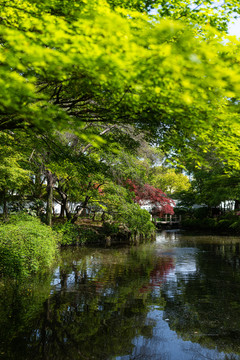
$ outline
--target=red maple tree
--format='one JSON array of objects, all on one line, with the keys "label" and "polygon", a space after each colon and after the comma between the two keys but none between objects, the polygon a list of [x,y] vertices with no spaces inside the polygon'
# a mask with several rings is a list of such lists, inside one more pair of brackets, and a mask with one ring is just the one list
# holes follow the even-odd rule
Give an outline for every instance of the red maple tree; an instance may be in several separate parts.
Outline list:
[{"label": "red maple tree", "polygon": [[166,214],[174,215],[174,211],[173,208],[175,205],[174,201],[167,196],[162,190],[154,187],[148,184],[140,185],[135,184],[132,180],[128,179],[127,183],[131,191],[134,192],[135,196],[135,202],[136,202],[140,205],[149,205],[153,208],[152,209],[151,211],[152,215],[158,216],[160,217]]}]

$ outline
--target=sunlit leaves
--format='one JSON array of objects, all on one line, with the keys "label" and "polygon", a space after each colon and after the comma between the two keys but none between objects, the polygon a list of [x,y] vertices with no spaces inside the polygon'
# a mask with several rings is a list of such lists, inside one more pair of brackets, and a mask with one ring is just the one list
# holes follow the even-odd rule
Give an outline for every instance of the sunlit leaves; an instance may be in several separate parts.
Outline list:
[{"label": "sunlit leaves", "polygon": [[[225,157],[233,167],[237,162],[238,146],[238,108],[231,98],[238,99],[240,90],[239,53],[239,42],[235,39],[224,39],[216,29],[223,28],[228,15],[239,7],[235,1],[226,2],[222,9],[208,1],[202,5],[197,1],[181,1],[155,2],[159,7],[159,15],[153,16],[148,14],[143,10],[152,6],[152,2],[133,1],[128,3],[110,2],[98,0],[73,2],[68,0],[44,2],[36,1],[31,2],[13,0],[3,2],[0,7],[1,70],[0,128],[14,130],[19,127],[46,130],[74,130],[85,141],[97,147],[100,140],[96,131],[81,132],[86,123],[101,123],[132,124],[139,130],[148,131],[148,138],[173,154],[180,149],[183,156],[196,158],[196,164],[201,164],[201,154],[211,148],[217,149],[219,157]],[[204,36],[195,30],[200,28]],[[185,20],[189,14],[189,21]]]},{"label": "sunlit leaves", "polygon": [[21,163],[26,160],[21,153],[19,153],[14,147],[14,139],[11,135],[1,132],[0,133],[0,141],[1,145],[0,150],[0,192],[6,192],[9,190],[15,190],[19,189],[29,181],[29,174],[28,170],[25,170]]},{"label": "sunlit leaves", "polygon": [[[159,18],[153,23],[147,15],[120,8],[114,12],[103,2],[79,3],[78,10],[66,0],[62,8],[77,12],[69,23],[68,12],[58,13],[59,3],[53,1],[49,4],[36,2],[27,5],[21,1],[5,2],[1,7],[2,24],[0,30],[3,39],[2,54],[4,84],[6,95],[1,106],[9,115],[19,113],[19,123],[24,113],[28,114],[28,121],[38,126],[60,125],[69,120],[73,125],[75,121],[107,120],[122,121],[136,123],[140,126],[157,130],[157,117],[159,125],[172,123],[172,116],[177,117],[187,116],[186,121],[194,122],[194,117],[201,116],[204,110],[204,117],[211,121],[211,109],[219,105],[222,93],[234,81],[237,90],[237,73],[221,60],[222,44],[213,37],[220,37],[211,30],[212,36],[208,35],[208,43],[194,38],[194,32],[184,29],[183,24],[170,21],[163,21]],[[8,83],[12,83],[12,76],[15,80],[13,86],[18,92],[18,96]],[[131,13],[132,17],[126,17],[126,13]],[[35,119],[46,118],[43,122]],[[233,88],[230,95],[235,94]]]}]

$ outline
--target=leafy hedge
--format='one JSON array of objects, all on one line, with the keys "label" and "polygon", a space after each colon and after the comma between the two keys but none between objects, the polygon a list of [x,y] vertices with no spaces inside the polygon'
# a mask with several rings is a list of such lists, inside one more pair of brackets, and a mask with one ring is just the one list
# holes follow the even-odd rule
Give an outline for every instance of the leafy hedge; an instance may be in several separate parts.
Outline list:
[{"label": "leafy hedge", "polygon": [[43,272],[52,265],[57,253],[57,234],[49,227],[41,223],[39,219],[26,214],[19,214],[21,215],[12,216],[9,223],[3,223],[0,227],[0,274],[13,277],[30,275],[32,273]]},{"label": "leafy hedge", "polygon": [[182,227],[188,229],[194,230],[209,231],[213,231],[219,233],[238,235],[240,234],[240,217],[230,213],[229,213],[225,215],[217,219],[218,218],[209,218],[197,219],[192,218],[186,219],[182,221]]},{"label": "leafy hedge", "polygon": [[217,224],[216,220],[212,218],[205,218],[203,219],[187,219],[183,220],[181,225],[182,225],[183,228],[186,228],[194,230],[213,230],[216,228]]}]

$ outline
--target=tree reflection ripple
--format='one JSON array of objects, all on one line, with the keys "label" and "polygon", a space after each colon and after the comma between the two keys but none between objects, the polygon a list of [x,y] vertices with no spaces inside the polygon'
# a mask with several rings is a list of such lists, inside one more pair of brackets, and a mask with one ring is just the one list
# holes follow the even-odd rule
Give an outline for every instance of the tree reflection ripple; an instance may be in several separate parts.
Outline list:
[{"label": "tree reflection ripple", "polygon": [[240,349],[240,258],[239,245],[240,239],[223,237],[189,236],[174,232],[166,232],[159,235],[156,242],[133,247],[107,249],[91,248],[69,249],[62,251],[61,259],[53,274],[40,278],[31,278],[28,283],[2,281],[0,286],[1,298],[0,322],[1,330],[1,358],[6,359],[104,359],[171,359],[175,360],[206,359],[239,359]]}]

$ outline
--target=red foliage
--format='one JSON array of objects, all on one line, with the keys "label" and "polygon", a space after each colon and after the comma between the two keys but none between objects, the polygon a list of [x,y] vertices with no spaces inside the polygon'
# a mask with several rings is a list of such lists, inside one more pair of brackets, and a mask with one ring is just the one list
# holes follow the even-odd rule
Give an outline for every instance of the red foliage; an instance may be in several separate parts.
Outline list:
[{"label": "red foliage", "polygon": [[101,195],[103,195],[103,189],[101,189],[100,185],[101,187],[101,184],[95,183],[93,185],[94,189],[98,190],[98,193]]},{"label": "red foliage", "polygon": [[129,186],[131,191],[135,193],[135,202],[136,202],[140,205],[147,205],[145,204],[152,206],[152,214],[160,217],[164,215],[164,214],[168,214],[173,215],[174,213],[173,206],[176,206],[175,205],[174,201],[167,196],[161,189],[154,188],[154,187],[148,184],[146,184],[142,186],[134,184],[130,179],[126,181]]}]

